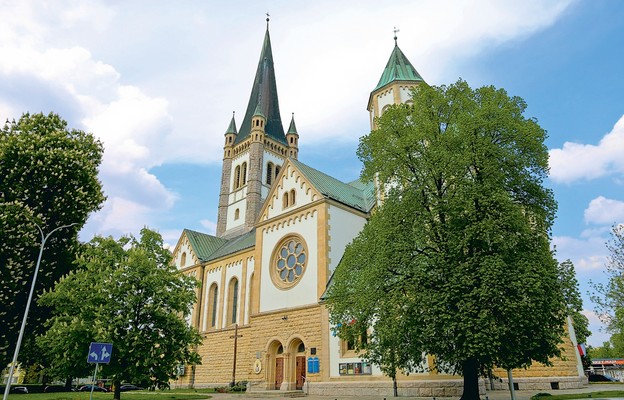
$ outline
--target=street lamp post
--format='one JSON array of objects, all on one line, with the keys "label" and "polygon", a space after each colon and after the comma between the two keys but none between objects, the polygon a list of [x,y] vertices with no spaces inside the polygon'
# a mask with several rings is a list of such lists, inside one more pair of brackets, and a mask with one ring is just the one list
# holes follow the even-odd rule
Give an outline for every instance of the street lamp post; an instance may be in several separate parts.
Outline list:
[{"label": "street lamp post", "polygon": [[24,333],[28,315],[36,283],[42,256],[46,241],[55,231],[76,225],[76,223],[61,226],[54,229],[46,235],[36,222],[35,224],[41,235],[41,241],[40,250],[34,273],[30,291],[26,306],[26,307],[19,334],[12,362],[10,367],[8,379],[4,393],[3,400],[7,400],[11,385],[14,369],[16,364]]}]

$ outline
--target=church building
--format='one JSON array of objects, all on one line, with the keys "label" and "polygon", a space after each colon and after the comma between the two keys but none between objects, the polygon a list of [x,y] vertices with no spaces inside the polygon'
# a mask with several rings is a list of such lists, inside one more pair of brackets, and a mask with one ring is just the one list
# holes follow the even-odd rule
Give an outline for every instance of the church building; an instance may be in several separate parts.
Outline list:
[{"label": "church building", "polygon": [[[374,184],[359,181],[343,182],[299,161],[299,135],[293,116],[286,130],[281,117],[267,18],[267,27],[247,108],[239,128],[233,116],[225,132],[216,236],[185,229],[174,250],[175,264],[182,273],[196,277],[202,283],[197,290],[197,301],[188,320],[202,334],[203,342],[197,349],[202,359],[201,365],[181,367],[177,384],[196,388],[226,386],[233,382],[246,381],[249,391],[279,391],[302,390],[310,394],[349,395],[392,395],[392,381],[375,366],[358,357],[350,343],[341,340],[332,333],[327,310],[321,300],[332,273],[338,264],[348,243],[360,232],[378,201]],[[425,82],[395,42],[386,66],[368,99],[371,129],[375,120],[389,105],[410,102],[410,89]],[[565,357],[554,361],[554,367],[535,366],[527,370],[513,371],[519,389],[546,389],[579,387],[586,382],[572,331],[563,344]],[[432,368],[426,372],[400,376],[398,382],[400,395],[421,396],[455,396],[462,393],[462,377],[440,374]],[[506,371],[497,371],[497,376],[506,378]],[[495,381],[500,389],[503,381]]]}]

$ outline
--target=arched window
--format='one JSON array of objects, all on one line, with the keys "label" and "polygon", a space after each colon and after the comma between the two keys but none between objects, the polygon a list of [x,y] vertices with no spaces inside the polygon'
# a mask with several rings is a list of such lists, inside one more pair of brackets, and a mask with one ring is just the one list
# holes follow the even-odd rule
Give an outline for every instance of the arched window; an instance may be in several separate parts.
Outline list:
[{"label": "arched window", "polygon": [[235,170],[234,179],[234,189],[235,189],[239,188],[240,184],[240,166],[236,166]]},{"label": "arched window", "polygon": [[238,220],[240,216],[240,210],[237,208],[235,211],[234,216],[234,220]]},{"label": "arched window", "polygon": [[216,283],[213,283],[210,287],[208,296],[209,306],[208,311],[209,323],[209,327],[212,328],[216,327],[217,322],[218,296],[218,287]]},{"label": "arched window", "polygon": [[279,174],[281,168],[280,166],[276,166],[275,169],[275,176],[277,179],[277,175]]},{"label": "arched window", "polygon": [[241,186],[243,186],[246,184],[246,180],[247,164],[245,161],[242,165],[241,176]]},{"label": "arched window", "polygon": [[181,267],[185,267],[186,265],[186,256],[187,258],[186,252],[183,252],[181,256],[180,263]]},{"label": "arched window", "polygon": [[273,176],[273,172],[274,166],[272,162],[270,162],[267,164],[266,177],[266,181],[267,185],[271,185]]},{"label": "arched window", "polygon": [[228,324],[234,324],[237,322],[238,304],[238,294],[239,284],[237,278],[233,278],[230,282],[229,286],[228,301],[229,308],[228,310],[228,314],[227,318]]},{"label": "arched window", "polygon": [[283,194],[283,207],[284,209],[288,207],[289,205],[289,196],[287,192]]},{"label": "arched window", "polygon": [[291,206],[295,204],[295,200],[296,194],[294,189],[291,189],[289,199],[289,205]]}]

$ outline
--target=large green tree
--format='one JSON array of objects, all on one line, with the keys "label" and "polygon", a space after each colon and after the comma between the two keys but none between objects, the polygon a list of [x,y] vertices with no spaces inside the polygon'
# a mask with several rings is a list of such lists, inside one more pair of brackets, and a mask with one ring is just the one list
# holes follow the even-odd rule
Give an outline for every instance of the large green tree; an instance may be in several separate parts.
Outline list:
[{"label": "large green tree", "polygon": [[[35,290],[37,296],[70,270],[77,245],[77,233],[87,220],[89,213],[99,209],[104,199],[97,175],[103,152],[102,144],[91,135],[79,130],[69,129],[66,122],[56,114],[25,114],[17,121],[7,122],[0,130],[0,305],[0,370],[4,368],[12,359],[32,280],[41,240],[37,224],[46,234],[59,226],[76,224],[71,227],[57,231],[47,241]],[[49,315],[49,309],[32,304],[19,360],[32,360],[33,338],[42,331],[42,324]]]},{"label": "large green tree", "polygon": [[[422,85],[413,92],[413,104],[390,107],[376,122],[378,127],[362,139],[357,154],[364,163],[362,178],[379,182],[386,197],[358,238],[349,246],[334,275],[328,298],[332,323],[340,324],[339,334],[346,335],[344,321],[355,320],[374,329],[383,312],[380,308],[364,309],[379,300],[381,306],[404,311],[403,318],[409,319],[400,330],[408,330],[410,340],[404,348],[411,360],[401,360],[404,372],[421,363],[422,353],[434,355],[437,370],[457,372],[464,376],[463,399],[478,399],[478,376],[496,366],[506,368],[527,367],[534,361],[549,364],[551,357],[561,354],[558,345],[564,332],[566,310],[557,263],[550,250],[550,229],[557,209],[552,193],[542,185],[548,171],[548,154],[544,142],[547,133],[532,119],[523,117],[526,105],[522,99],[508,96],[504,90],[487,87],[473,89],[460,79],[456,84],[437,87]],[[384,277],[363,284],[358,274]],[[367,230],[382,232],[375,238],[366,237]],[[383,223],[387,212],[396,223]],[[377,290],[370,291],[370,285],[378,285]],[[374,256],[382,248],[383,257]]]},{"label": "large green tree", "polygon": [[42,349],[52,361],[53,371],[59,376],[87,376],[91,367],[86,363],[89,342],[113,342],[112,361],[104,366],[102,373],[112,379],[116,389],[113,398],[120,399],[119,387],[121,382],[129,381],[163,385],[175,376],[176,368],[180,363],[199,363],[199,357],[191,348],[202,341],[197,331],[184,321],[196,299],[195,290],[198,282],[193,278],[179,273],[172,264],[172,257],[169,251],[163,248],[163,240],[158,233],[145,228],[141,232],[140,238],[126,237],[119,239],[97,237],[85,246],[76,262],[80,267],[66,276],[50,291],[41,297],[40,302],[55,308],[55,315],[48,323],[49,330],[38,341]]}]

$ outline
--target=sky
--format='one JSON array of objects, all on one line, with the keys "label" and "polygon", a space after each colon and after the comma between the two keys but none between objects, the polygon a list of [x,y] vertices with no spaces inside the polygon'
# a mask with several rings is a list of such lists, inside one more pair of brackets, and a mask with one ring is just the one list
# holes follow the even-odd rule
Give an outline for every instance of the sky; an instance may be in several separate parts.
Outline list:
[{"label": "sky", "polygon": [[592,333],[588,343],[597,347],[608,338],[589,298],[590,282],[604,282],[611,226],[624,220],[624,1],[516,0],[305,1],[293,0],[228,1],[188,0],[173,2],[145,0],[114,1],[59,1],[0,0],[0,120],[17,118],[25,112],[56,112],[73,128],[91,132],[105,144],[105,154],[99,173],[107,198],[102,211],[92,215],[79,236],[86,241],[96,235],[136,234],[145,225],[160,232],[168,244],[174,246],[184,228],[215,233],[223,138],[234,110],[239,126],[248,101],[266,27],[266,13],[270,13],[270,30],[281,113],[285,129],[293,112],[300,137],[299,160],[345,182],[358,178],[362,166],[355,153],[359,138],[371,131],[366,106],[370,91],[376,86],[394,45],[394,29],[398,29],[398,45],[425,80],[432,85],[452,84],[461,77],[474,87],[491,84],[527,101],[526,117],[534,118],[547,130],[551,172],[546,184],[554,191],[559,208],[552,234],[559,261],[570,259],[574,263]]}]

